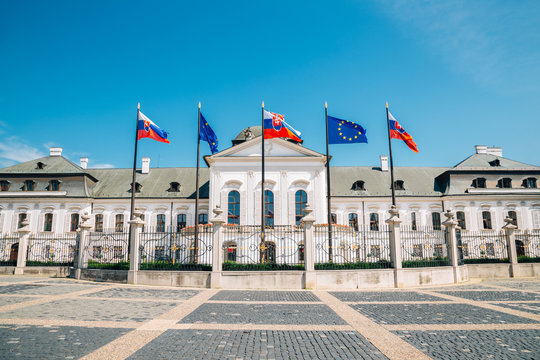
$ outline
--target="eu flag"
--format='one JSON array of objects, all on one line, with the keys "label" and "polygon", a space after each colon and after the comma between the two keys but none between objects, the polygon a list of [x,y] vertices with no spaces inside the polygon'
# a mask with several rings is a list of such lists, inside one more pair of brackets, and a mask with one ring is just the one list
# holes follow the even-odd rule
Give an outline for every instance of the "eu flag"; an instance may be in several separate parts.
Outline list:
[{"label": "eu flag", "polygon": [[366,130],[360,125],[353,122],[329,116],[328,115],[328,138],[329,144],[337,144],[360,143],[367,143]]},{"label": "eu flag", "polygon": [[201,119],[200,120],[200,140],[206,141],[209,145],[212,153],[213,154],[219,151],[218,148],[218,139],[214,132],[205,119],[202,113],[200,115]]}]

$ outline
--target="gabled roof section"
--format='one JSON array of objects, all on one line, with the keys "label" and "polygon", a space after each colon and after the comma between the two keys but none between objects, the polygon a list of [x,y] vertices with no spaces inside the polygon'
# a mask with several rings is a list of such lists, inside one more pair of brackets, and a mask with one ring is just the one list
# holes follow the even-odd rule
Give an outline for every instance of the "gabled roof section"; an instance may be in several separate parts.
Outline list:
[{"label": "gabled roof section", "polygon": [[[453,170],[540,170],[540,167],[520,162],[491,154],[486,154],[483,153],[479,154],[474,154],[469,157],[453,167]],[[492,163],[498,161],[499,166],[493,166],[489,163]]]},{"label": "gabled roof section", "polygon": [[60,175],[65,174],[74,175],[78,174],[83,175],[88,175],[87,171],[63,157],[61,156],[48,156],[33,160],[0,169],[0,175],[44,175],[42,174],[51,175]]}]

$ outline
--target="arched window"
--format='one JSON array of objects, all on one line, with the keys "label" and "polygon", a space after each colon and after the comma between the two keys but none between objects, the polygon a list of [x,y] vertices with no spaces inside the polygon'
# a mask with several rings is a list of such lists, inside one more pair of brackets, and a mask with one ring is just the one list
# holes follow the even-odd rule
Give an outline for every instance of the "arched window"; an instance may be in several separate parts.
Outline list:
[{"label": "arched window", "polygon": [[124,215],[122,214],[117,214],[115,217],[115,232],[123,232],[124,226]]},{"label": "arched window", "polygon": [[432,221],[433,229],[436,230],[441,230],[441,222],[440,213],[438,212],[432,212]]},{"label": "arched window", "polygon": [[458,225],[462,230],[466,230],[466,226],[465,213],[462,211],[457,211],[456,214]]},{"label": "arched window", "polygon": [[265,226],[269,227],[273,227],[274,225],[274,197],[273,192],[269,190],[265,190],[264,197],[264,202],[265,200],[264,206]]},{"label": "arched window", "polygon": [[411,214],[411,229],[415,231],[417,230],[417,221],[416,214],[417,213],[413,212]]},{"label": "arched window", "polygon": [[70,230],[71,232],[75,232],[77,229],[79,225],[79,214],[71,214],[70,221]]},{"label": "arched window", "polygon": [[186,214],[178,214],[177,217],[177,232],[178,232],[182,229],[186,227]]},{"label": "arched window", "polygon": [[473,180],[472,185],[473,188],[486,188],[486,179],[484,178],[477,178]]},{"label": "arched window", "polygon": [[512,186],[512,182],[511,178],[501,178],[503,179],[499,179],[498,182],[497,187],[502,188],[511,188]]},{"label": "arched window", "polygon": [[199,216],[199,224],[205,225],[208,224],[208,214],[206,213],[200,213]]},{"label": "arched window", "polygon": [[516,226],[518,226],[517,219],[517,215],[516,211],[511,211],[513,210],[509,211],[508,212],[508,217],[512,219],[512,224]]},{"label": "arched window", "polygon": [[357,191],[361,190],[365,190],[365,182],[361,180],[358,180],[354,182],[352,186],[352,190],[356,190]]},{"label": "arched window", "polygon": [[159,232],[164,232],[165,230],[165,225],[166,221],[165,218],[166,218],[165,214],[157,214],[157,226],[156,231]]},{"label": "arched window", "polygon": [[239,224],[240,222],[240,195],[238,191],[234,190],[233,190],[229,192],[228,197],[228,224]]},{"label": "arched window", "polygon": [[376,213],[371,213],[370,216],[370,230],[373,231],[379,231],[379,215]]},{"label": "arched window", "polygon": [[53,213],[46,213],[44,216],[44,226],[43,231],[46,232],[51,232],[52,230],[53,217]]},{"label": "arched window", "polygon": [[525,188],[537,188],[537,179],[532,177],[530,178],[524,179],[522,185]]},{"label": "arched window", "polygon": [[103,232],[103,214],[96,214],[95,217],[95,222],[94,231],[97,232]]},{"label": "arched window", "polygon": [[333,213],[331,213],[331,223],[333,224],[337,224],[337,214]]},{"label": "arched window", "polygon": [[307,193],[303,190],[298,190],[295,195],[295,221],[296,225],[300,225],[300,221],[303,217],[305,215],[304,210],[307,204]]},{"label": "arched window", "polygon": [[482,214],[483,225],[483,229],[492,229],[491,214],[489,211],[483,211]]},{"label": "arched window", "polygon": [[358,217],[356,213],[350,213],[349,216],[349,226],[353,228],[357,231],[358,229]]}]

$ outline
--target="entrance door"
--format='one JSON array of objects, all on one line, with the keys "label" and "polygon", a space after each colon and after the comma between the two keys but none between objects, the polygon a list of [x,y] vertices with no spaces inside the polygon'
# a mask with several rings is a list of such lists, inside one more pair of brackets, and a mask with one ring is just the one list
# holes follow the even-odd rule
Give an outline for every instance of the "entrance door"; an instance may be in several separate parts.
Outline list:
[{"label": "entrance door", "polygon": [[9,260],[11,261],[15,261],[16,263],[18,256],[18,251],[19,243],[16,243],[12,245],[10,251],[10,256]]}]

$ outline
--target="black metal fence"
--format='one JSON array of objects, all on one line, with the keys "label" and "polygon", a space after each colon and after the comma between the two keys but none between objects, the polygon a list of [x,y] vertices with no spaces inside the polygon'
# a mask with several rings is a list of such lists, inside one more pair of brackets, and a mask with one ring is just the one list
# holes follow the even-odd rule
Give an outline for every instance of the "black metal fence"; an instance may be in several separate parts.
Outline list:
[{"label": "black metal fence", "polygon": [[19,244],[19,234],[2,234],[0,237],[0,266],[17,266],[17,260]]},{"label": "black metal fence", "polygon": [[473,231],[461,230],[461,250],[463,255],[464,263],[493,263],[508,262],[508,254],[506,240],[506,235],[503,230],[499,231],[482,230],[480,231]]},{"label": "black metal fence", "polygon": [[373,230],[368,226],[353,227],[333,224],[331,228],[331,233],[330,235],[328,225],[315,225],[314,230],[315,270],[322,270],[351,269],[365,269],[388,268],[392,267],[390,256],[389,229],[387,225],[380,226],[378,230]]},{"label": "black metal fence", "polygon": [[212,242],[213,232],[212,225],[199,225],[198,230],[197,239],[195,239],[195,227],[189,227],[178,229],[175,227],[165,228],[161,227],[153,228],[146,227],[144,232],[141,234],[140,247],[141,263],[140,270],[162,270],[211,271],[212,267]]},{"label": "black metal fence", "polygon": [[540,262],[540,230],[522,230],[520,231],[516,231],[515,236],[516,247],[518,262],[522,263],[533,262]]},{"label": "black metal fence", "polygon": [[277,225],[265,228],[263,240],[261,236],[261,227],[256,225],[225,225],[224,230],[224,236],[222,248],[223,254],[223,271],[242,270],[300,270],[304,269],[304,235],[303,228],[299,226]]},{"label": "black metal fence", "polygon": [[121,231],[117,231],[114,229],[105,229],[100,232],[89,232],[88,236],[87,247],[82,251],[86,251],[85,255],[88,263],[88,268],[111,269],[128,270],[129,268],[128,252],[129,246],[129,228],[126,228]]},{"label": "black metal fence", "polygon": [[411,227],[401,226],[401,233],[402,255],[402,268],[422,267],[445,266],[449,265],[448,247],[444,230],[437,230],[430,227],[417,227],[414,231]]},{"label": "black metal fence", "polygon": [[65,234],[43,233],[36,233],[30,235],[28,239],[28,248],[27,253],[26,266],[73,266],[77,251],[77,247],[76,234],[70,233]]}]

